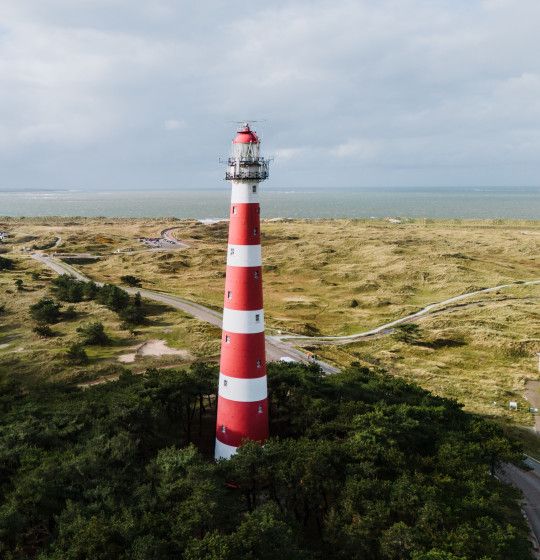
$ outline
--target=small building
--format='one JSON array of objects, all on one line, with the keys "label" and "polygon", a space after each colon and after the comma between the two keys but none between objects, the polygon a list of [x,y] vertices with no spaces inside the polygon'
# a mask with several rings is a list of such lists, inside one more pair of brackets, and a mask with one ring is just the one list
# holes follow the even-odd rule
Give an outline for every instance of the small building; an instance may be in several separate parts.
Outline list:
[{"label": "small building", "polygon": [[518,408],[518,403],[515,401],[510,401],[509,404],[509,409],[512,410],[517,410]]}]

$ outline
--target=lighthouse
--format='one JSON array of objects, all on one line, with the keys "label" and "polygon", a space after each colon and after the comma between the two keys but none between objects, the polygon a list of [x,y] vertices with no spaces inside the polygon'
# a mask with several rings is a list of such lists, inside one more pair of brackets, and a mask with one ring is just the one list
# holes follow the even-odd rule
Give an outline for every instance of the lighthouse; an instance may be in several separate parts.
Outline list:
[{"label": "lighthouse", "polygon": [[217,413],[215,459],[230,458],[245,440],[264,442],[268,436],[268,411],[261,256],[259,188],[260,182],[268,178],[268,161],[260,156],[260,141],[247,122],[238,132],[232,143],[232,150],[225,177],[232,185],[227,253]]}]

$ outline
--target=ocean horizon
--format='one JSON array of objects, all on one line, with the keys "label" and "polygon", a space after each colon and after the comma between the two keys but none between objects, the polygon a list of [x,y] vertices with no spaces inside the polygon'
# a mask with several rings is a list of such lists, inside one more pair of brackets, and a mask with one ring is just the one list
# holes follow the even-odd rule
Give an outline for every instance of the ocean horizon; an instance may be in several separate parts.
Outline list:
[{"label": "ocean horizon", "polygon": [[[263,187],[261,194],[261,211],[264,218],[382,218],[387,217],[457,219],[540,219],[540,187],[386,187],[282,188]],[[99,190],[89,191],[80,189],[64,190],[54,189],[0,190],[0,216],[17,217],[59,216],[102,217],[165,217],[203,219],[222,219],[228,217],[230,188],[226,185],[219,188],[173,190],[159,189]]]}]

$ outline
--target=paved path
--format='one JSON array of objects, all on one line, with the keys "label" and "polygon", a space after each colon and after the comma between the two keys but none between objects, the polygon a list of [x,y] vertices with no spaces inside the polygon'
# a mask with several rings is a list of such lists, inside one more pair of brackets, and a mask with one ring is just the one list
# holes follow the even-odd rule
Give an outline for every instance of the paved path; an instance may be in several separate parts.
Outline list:
[{"label": "paved path", "polygon": [[522,281],[506,284],[496,286],[462,294],[439,302],[430,304],[419,311],[388,323],[382,325],[368,331],[344,336],[321,336],[313,337],[298,335],[283,335],[278,337],[281,341],[308,340],[312,342],[325,341],[345,342],[346,343],[383,333],[388,330],[398,325],[413,321],[424,316],[441,310],[445,307],[468,298],[478,295],[497,291],[506,288],[540,284],[540,280],[533,280],[529,281]]},{"label": "paved path", "polygon": [[163,230],[160,234],[163,238],[180,248],[188,248],[191,246],[184,242],[179,240],[174,236],[173,236],[171,232],[176,229],[182,229],[178,227],[170,227]]},{"label": "paved path", "polygon": [[526,515],[533,533],[536,538],[536,547],[540,541],[540,463],[534,459],[527,457],[525,463],[532,469],[529,471],[525,471],[511,464],[505,464],[501,469],[501,478],[505,481],[510,483],[522,491],[524,497],[524,501],[522,507]]}]

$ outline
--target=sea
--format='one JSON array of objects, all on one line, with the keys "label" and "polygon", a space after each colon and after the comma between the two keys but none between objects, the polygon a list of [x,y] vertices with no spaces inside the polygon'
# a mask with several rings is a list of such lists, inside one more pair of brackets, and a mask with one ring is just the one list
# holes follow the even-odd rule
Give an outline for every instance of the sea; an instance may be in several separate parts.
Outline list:
[{"label": "sea", "polygon": [[[448,219],[540,219],[540,187],[429,187],[325,188],[266,188],[264,184],[261,193],[261,215],[266,218],[383,218],[387,217]],[[0,190],[0,216],[6,216],[157,217],[188,218],[211,221],[228,217],[230,189],[226,185],[219,189],[137,190],[36,190],[18,191]]]}]

